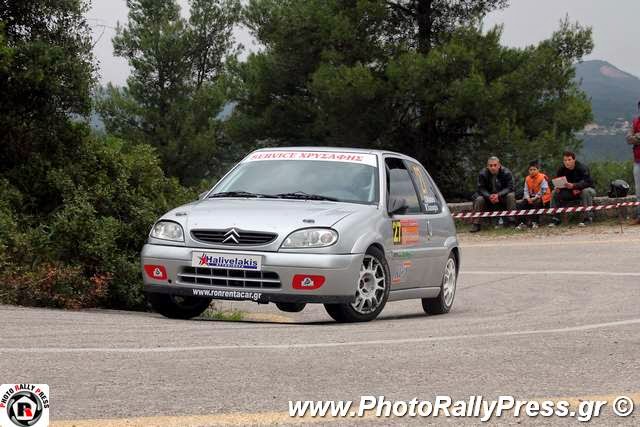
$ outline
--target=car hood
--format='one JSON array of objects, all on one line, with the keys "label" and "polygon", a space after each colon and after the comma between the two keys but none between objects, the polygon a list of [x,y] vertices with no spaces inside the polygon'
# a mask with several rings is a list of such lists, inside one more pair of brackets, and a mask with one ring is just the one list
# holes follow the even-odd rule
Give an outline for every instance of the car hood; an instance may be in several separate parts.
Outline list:
[{"label": "car hood", "polygon": [[230,198],[204,200],[183,206],[168,213],[165,217],[172,220],[176,217],[183,217],[188,229],[226,229],[231,227],[251,231],[265,231],[274,232],[280,235],[305,227],[330,227],[342,219],[358,211],[372,208],[372,206],[347,203],[339,203],[323,201],[297,200],[234,199]]}]

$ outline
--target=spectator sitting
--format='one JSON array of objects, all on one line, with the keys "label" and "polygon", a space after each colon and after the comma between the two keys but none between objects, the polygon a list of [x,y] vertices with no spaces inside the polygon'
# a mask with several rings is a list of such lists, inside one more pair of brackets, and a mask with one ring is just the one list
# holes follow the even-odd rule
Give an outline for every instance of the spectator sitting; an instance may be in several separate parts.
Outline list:
[{"label": "spectator sitting", "polygon": [[[566,187],[560,188],[555,188],[552,194],[551,207],[555,208],[564,206],[568,202],[576,200],[580,200],[584,207],[592,206],[596,192],[593,186],[593,181],[587,166],[576,160],[575,152],[567,151],[563,153],[563,165],[558,171],[556,177],[565,177],[567,181]],[[585,212],[579,226],[583,227],[593,222],[593,212]],[[550,226],[555,226],[561,223],[559,217],[553,217]]]},{"label": "spectator sitting", "polygon": [[[474,198],[473,207],[473,212],[481,212],[487,210],[515,210],[515,205],[514,180],[511,171],[501,165],[500,160],[494,156],[488,159],[486,168],[479,173],[478,182],[477,193]],[[474,218],[470,232],[478,232],[481,228],[481,218]],[[510,223],[515,223],[515,218],[507,218]]]},{"label": "spectator sitting", "polygon": [[[551,192],[548,178],[544,174],[540,172],[540,165],[536,160],[529,163],[528,175],[525,179],[523,200],[518,203],[517,208],[520,210],[539,209],[548,207],[551,200]],[[537,229],[539,221],[539,215],[535,216],[527,216],[527,225],[522,221],[517,228],[521,230],[529,226]]]}]

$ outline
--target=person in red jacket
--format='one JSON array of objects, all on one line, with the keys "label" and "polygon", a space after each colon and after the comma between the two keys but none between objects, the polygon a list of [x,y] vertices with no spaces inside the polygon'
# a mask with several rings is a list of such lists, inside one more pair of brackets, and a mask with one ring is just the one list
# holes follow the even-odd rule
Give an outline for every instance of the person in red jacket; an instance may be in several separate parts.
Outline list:
[{"label": "person in red jacket", "polygon": [[[640,202],[640,117],[636,117],[633,121],[631,130],[627,137],[627,143],[633,146],[633,150],[634,162],[633,171],[635,186],[635,192],[638,202]],[[631,223],[635,225],[640,225],[640,207],[638,207],[636,213],[636,219]],[[638,109],[640,112],[640,101],[638,104]]]}]

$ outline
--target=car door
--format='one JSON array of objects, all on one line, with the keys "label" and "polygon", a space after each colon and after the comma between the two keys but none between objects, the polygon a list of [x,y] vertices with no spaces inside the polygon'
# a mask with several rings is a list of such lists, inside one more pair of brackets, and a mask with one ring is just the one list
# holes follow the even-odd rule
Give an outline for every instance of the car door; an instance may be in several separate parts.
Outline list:
[{"label": "car door", "polygon": [[391,276],[391,290],[412,288],[424,285],[424,278],[427,273],[426,253],[425,252],[428,234],[426,218],[418,191],[404,160],[399,158],[390,156],[385,158],[385,166],[387,178],[387,200],[390,201],[392,197],[405,199],[407,206],[405,210],[389,216],[388,225],[391,232],[387,247],[391,248],[391,255],[389,259],[389,264]]},{"label": "car door", "polygon": [[450,221],[449,214],[443,207],[444,201],[431,178],[423,166],[416,162],[410,161],[407,164],[408,169],[417,186],[419,195],[421,200],[421,207],[426,216],[426,222],[427,236],[425,244],[425,262],[430,266],[424,269],[425,275],[421,283],[427,286],[439,286],[442,278],[442,272],[448,256],[446,241],[450,233],[450,229],[449,225]]}]

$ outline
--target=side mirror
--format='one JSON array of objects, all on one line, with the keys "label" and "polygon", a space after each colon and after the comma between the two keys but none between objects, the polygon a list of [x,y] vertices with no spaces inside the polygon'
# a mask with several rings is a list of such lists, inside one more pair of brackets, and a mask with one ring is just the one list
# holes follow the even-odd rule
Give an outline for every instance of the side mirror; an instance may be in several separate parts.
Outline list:
[{"label": "side mirror", "polygon": [[406,199],[397,197],[390,197],[388,205],[388,213],[391,215],[402,213],[408,209],[408,204]]}]

